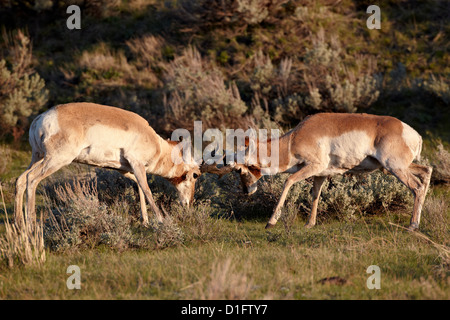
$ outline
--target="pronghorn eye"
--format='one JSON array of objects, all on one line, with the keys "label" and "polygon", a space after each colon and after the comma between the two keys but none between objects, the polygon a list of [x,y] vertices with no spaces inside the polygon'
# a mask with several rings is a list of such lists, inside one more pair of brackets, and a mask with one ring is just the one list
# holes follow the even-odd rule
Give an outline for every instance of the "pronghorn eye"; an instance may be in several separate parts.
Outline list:
[{"label": "pronghorn eye", "polygon": [[193,178],[196,179],[200,176],[196,173],[193,173]]},{"label": "pronghorn eye", "polygon": [[240,168],[236,171],[240,174],[242,173],[242,168]]},{"label": "pronghorn eye", "polygon": [[181,176],[181,180],[184,181],[186,178],[186,174],[184,174]]}]

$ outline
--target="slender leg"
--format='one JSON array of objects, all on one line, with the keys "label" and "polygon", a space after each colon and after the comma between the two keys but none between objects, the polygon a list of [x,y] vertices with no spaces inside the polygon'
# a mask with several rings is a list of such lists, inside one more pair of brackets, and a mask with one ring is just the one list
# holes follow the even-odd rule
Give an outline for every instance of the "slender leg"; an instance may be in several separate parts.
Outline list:
[{"label": "slender leg", "polygon": [[[410,171],[416,171],[417,174],[416,168],[412,169],[408,168],[409,169],[390,169],[389,171],[393,174],[404,184],[411,190],[414,196],[414,206],[409,228],[407,228],[411,231],[418,229],[420,221],[421,212],[425,197],[428,186],[428,184],[423,182]],[[431,176],[431,169],[430,174]]]},{"label": "slender leg", "polygon": [[428,166],[421,165],[413,163],[409,166],[409,170],[412,171],[410,172],[419,178],[424,185],[425,183],[426,189],[425,194],[427,193],[431,178],[432,172],[432,167]]},{"label": "slender leg", "polygon": [[42,159],[37,159],[33,156],[31,162],[26,171],[21,174],[16,181],[15,195],[14,214],[14,220],[17,225],[21,224],[23,220],[23,197],[26,189],[27,181],[27,176],[30,171],[35,166],[38,161],[42,161]]},{"label": "slender leg", "polygon": [[[159,209],[156,205],[152,196],[152,194],[147,182],[146,172],[145,171],[145,167],[140,163],[131,159],[127,159],[132,167],[134,175],[140,188],[143,192],[152,209],[156,215],[158,222],[163,222],[163,217]],[[144,225],[148,224],[148,218],[143,216],[143,223]]]},{"label": "slender leg", "polygon": [[421,191],[419,192],[419,196],[415,198],[414,208],[410,226],[410,230],[417,229],[420,223],[421,212],[430,183],[432,171],[432,167],[420,165],[412,163],[408,168],[411,173],[415,176],[419,178],[422,184]]},{"label": "slender leg", "polygon": [[311,212],[307,223],[304,227],[311,228],[316,224],[316,220],[318,204],[323,184],[326,179],[326,176],[315,176],[313,181],[312,198],[313,198]]},{"label": "slender leg", "polygon": [[50,156],[46,156],[42,161],[38,161],[29,171],[26,176],[27,180],[27,209],[26,213],[29,222],[34,223],[36,218],[35,211],[35,197],[36,189],[38,185],[41,181],[55,172],[61,168],[71,163],[73,159],[64,158],[54,158]]},{"label": "slender leg", "polygon": [[297,172],[293,174],[287,179],[283,190],[278,203],[269,221],[266,226],[266,229],[273,227],[277,222],[281,214],[281,209],[283,206],[287,195],[289,190],[293,184],[299,181],[307,178],[321,171],[319,165],[309,164]]},{"label": "slender leg", "polygon": [[120,172],[126,177],[132,180],[137,183],[138,187],[140,203],[141,215],[141,219],[144,224],[148,224],[148,217],[146,204],[145,199],[145,195],[136,178],[134,174],[130,172],[126,172],[122,171]]}]

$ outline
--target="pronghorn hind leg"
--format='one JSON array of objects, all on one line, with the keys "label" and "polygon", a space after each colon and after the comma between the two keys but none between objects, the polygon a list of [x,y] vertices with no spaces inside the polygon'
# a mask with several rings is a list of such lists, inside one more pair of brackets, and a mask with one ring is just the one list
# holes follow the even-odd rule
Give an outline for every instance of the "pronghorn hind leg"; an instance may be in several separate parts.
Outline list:
[{"label": "pronghorn hind leg", "polygon": [[17,225],[21,224],[24,218],[23,215],[23,199],[24,195],[27,185],[27,176],[30,171],[34,168],[39,161],[42,161],[42,158],[35,157],[33,153],[33,156],[31,162],[27,169],[17,178],[15,186],[15,191],[14,214],[14,220]]},{"label": "pronghorn hind leg", "polygon": [[307,224],[304,226],[307,228],[311,228],[316,225],[317,210],[320,196],[323,184],[327,177],[325,176],[315,176],[313,181],[312,196],[312,206],[310,214],[308,220]]},{"label": "pronghorn hind leg", "polygon": [[[405,169],[390,169],[389,171],[394,175],[404,184],[410,189],[414,196],[414,202],[413,211],[409,227],[407,228],[411,231],[418,229],[420,221],[421,213],[422,208],[429,183],[420,180],[420,175],[425,172],[423,171],[419,174],[415,167],[413,170],[409,167]],[[425,177],[424,175],[421,176]],[[431,176],[431,170],[430,173]]]},{"label": "pronghorn hind leg", "polygon": [[[429,188],[431,179],[432,171],[432,166],[426,166],[413,163],[409,166],[409,170],[414,176],[418,177],[422,184],[422,188],[420,196],[417,202],[417,208],[419,209],[413,211],[413,216],[412,215],[410,230],[413,223],[417,223],[416,229],[418,228],[420,221],[422,208]],[[415,198],[414,209],[416,209],[416,200]]]},{"label": "pronghorn hind leg", "polygon": [[27,185],[26,189],[27,193],[27,212],[26,212],[28,220],[32,223],[34,223],[36,219],[35,210],[35,199],[36,189],[39,183],[44,179],[57,171],[61,168],[71,163],[73,159],[62,158],[58,157],[46,156],[42,160],[37,162],[28,172],[26,176]]},{"label": "pronghorn hind leg", "polygon": [[409,171],[410,169],[411,173],[418,177],[421,181],[426,186],[426,190],[427,192],[430,183],[432,172],[432,167],[430,166],[421,165],[413,163],[409,166]]}]

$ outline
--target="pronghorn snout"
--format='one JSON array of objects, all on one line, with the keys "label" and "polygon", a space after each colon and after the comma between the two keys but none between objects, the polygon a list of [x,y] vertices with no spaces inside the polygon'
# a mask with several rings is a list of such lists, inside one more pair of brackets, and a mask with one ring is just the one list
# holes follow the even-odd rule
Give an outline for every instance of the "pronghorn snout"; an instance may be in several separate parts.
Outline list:
[{"label": "pronghorn snout", "polygon": [[247,194],[250,195],[254,194],[257,190],[257,185],[256,183],[247,188]]},{"label": "pronghorn snout", "polygon": [[187,208],[191,207],[192,203],[189,199],[180,199],[180,204],[185,207],[189,207]]},{"label": "pronghorn snout", "polygon": [[250,195],[254,194],[257,190],[257,184],[255,183],[249,186],[245,185],[243,185],[243,190],[245,194]]}]

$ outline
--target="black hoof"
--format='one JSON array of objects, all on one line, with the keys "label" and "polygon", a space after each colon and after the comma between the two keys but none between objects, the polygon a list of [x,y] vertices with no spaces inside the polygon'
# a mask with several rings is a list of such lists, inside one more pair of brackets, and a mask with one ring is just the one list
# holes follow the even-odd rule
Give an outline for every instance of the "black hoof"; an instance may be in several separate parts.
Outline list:
[{"label": "black hoof", "polygon": [[269,229],[275,226],[275,224],[267,223],[265,227],[265,229]]}]

